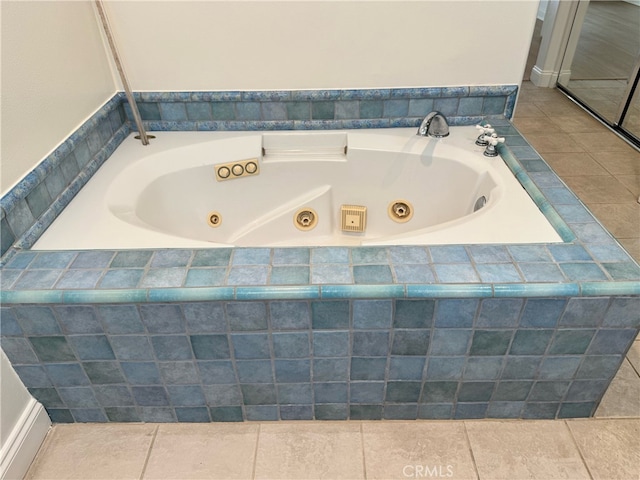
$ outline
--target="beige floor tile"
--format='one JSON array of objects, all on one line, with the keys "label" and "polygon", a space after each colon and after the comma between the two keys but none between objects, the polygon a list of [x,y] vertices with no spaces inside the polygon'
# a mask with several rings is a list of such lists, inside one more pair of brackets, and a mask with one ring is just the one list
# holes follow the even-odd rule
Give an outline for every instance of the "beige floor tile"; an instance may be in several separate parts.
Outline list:
[{"label": "beige floor tile", "polygon": [[611,419],[587,419],[566,421],[592,475],[595,480],[637,480],[640,476],[640,419],[625,420]]},{"label": "beige floor tile", "polygon": [[640,152],[634,151],[623,151],[591,152],[591,156],[608,171],[613,175],[640,175]]},{"label": "beige floor tile", "polygon": [[590,116],[585,114],[584,116],[553,116],[549,117],[550,122],[557,128],[568,133],[578,133],[599,132],[603,132],[603,125],[597,120]]},{"label": "beige floor tile", "polygon": [[600,152],[611,151],[618,151],[632,155],[636,151],[619,137],[615,134],[609,131],[597,133],[570,133],[568,136],[573,140],[584,147],[588,151],[595,155]]},{"label": "beige floor tile", "polygon": [[546,116],[535,104],[531,103],[522,103],[518,102],[515,109],[514,114],[514,118],[518,119],[528,117],[541,117],[546,118]]},{"label": "beige floor tile", "polygon": [[78,479],[82,480],[99,479],[138,479],[142,473],[151,443],[156,429],[156,425],[144,424],[135,425],[129,424],[75,424],[73,425],[56,425],[50,433],[25,478],[29,480],[43,479],[50,480],[65,480]]},{"label": "beige floor tile", "polygon": [[592,212],[609,231],[616,237],[631,237],[640,235],[640,204],[630,201],[629,203],[621,204],[596,204],[587,202],[589,208]]},{"label": "beige floor tile", "polygon": [[538,420],[539,421],[465,421],[480,480],[558,479],[590,479],[589,475],[567,428],[563,422]]},{"label": "beige floor tile", "polygon": [[612,381],[603,398],[595,414],[596,417],[640,417],[640,378],[635,370],[626,358],[615,377]]},{"label": "beige floor tile", "polygon": [[341,422],[284,422],[261,424],[256,457],[255,479],[364,479],[364,466],[362,446],[361,423],[343,421]]},{"label": "beige floor tile", "polygon": [[640,335],[632,345],[628,353],[627,354],[627,358],[634,369],[640,376]]},{"label": "beige floor tile", "polygon": [[527,138],[531,134],[546,134],[549,130],[548,121],[548,117],[544,116],[542,117],[520,117],[514,118],[513,123],[516,128]]},{"label": "beige floor tile", "polygon": [[585,151],[584,147],[579,144],[564,133],[527,133],[526,137],[531,145],[541,154],[552,153],[581,152]]},{"label": "beige floor tile", "polygon": [[363,424],[364,451],[367,479],[437,478],[442,477],[456,479],[473,479],[477,478],[463,422],[430,422],[368,422]]},{"label": "beige floor tile", "polygon": [[600,203],[607,204],[619,203],[621,204],[635,202],[633,194],[619,180],[612,176],[589,176],[581,175],[579,176],[563,176],[562,178],[567,184],[579,197],[584,202],[588,204],[596,204]]},{"label": "beige floor tile", "polygon": [[548,153],[544,154],[544,159],[553,169],[559,176],[574,174],[579,171],[581,175],[610,175],[607,171],[587,153],[583,152],[570,152],[568,153]]},{"label": "beige floor tile", "polygon": [[636,199],[640,194],[640,175],[616,175],[616,177],[622,184],[626,186],[629,191],[633,194]]},{"label": "beige floor tile", "polygon": [[550,117],[561,116],[578,116],[582,117],[586,114],[582,109],[563,95],[558,92],[558,96],[550,101],[539,102],[539,101],[534,102],[537,107],[544,113]]},{"label": "beige floor tile", "polygon": [[157,435],[145,470],[144,479],[173,479],[177,480],[198,479],[250,479],[252,475],[255,452],[258,435],[258,425],[250,423],[238,424],[215,423],[211,424],[188,424],[163,424],[159,426]]}]

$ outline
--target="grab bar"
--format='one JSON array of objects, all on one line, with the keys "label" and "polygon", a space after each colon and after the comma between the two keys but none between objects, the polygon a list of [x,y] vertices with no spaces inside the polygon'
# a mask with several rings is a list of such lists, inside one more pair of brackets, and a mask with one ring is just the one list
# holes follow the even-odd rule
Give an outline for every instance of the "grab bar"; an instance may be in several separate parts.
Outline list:
[{"label": "grab bar", "polygon": [[106,37],[108,41],[112,56],[115,63],[123,85],[127,99],[131,108],[135,123],[139,133],[140,139],[143,145],[149,145],[149,137],[144,129],[139,111],[130,88],[122,65],[116,47],[101,0],[95,0],[95,2]]}]

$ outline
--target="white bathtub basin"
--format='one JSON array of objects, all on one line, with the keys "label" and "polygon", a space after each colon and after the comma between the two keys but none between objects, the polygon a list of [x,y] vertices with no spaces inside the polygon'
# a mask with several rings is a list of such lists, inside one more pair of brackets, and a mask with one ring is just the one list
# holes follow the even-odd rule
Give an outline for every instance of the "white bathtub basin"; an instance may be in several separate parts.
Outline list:
[{"label": "white bathtub basin", "polygon": [[[33,249],[183,248],[240,246],[463,244],[484,243],[537,243],[558,242],[562,240],[500,158],[487,158],[474,143],[477,132],[473,127],[451,127],[451,136],[441,139],[418,137],[412,129],[281,132],[153,132],[156,137],[149,146],[143,146],[130,135],[35,244]],[[222,182],[216,180],[215,166],[255,158],[260,173]],[[342,204],[367,207],[366,229],[364,233],[343,232],[340,213]],[[400,199],[414,208],[411,220],[401,223],[389,217],[388,206]],[[293,222],[299,209],[310,209],[317,214],[317,225],[312,230],[300,231]],[[219,215],[216,228],[207,221],[212,211]],[[474,212],[474,205],[484,195],[486,206]]]}]

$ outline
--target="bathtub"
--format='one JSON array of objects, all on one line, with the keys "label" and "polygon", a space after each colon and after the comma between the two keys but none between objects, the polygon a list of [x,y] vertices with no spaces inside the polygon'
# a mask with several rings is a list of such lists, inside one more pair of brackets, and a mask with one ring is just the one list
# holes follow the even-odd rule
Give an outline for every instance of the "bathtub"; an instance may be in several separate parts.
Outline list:
[{"label": "bathtub", "polygon": [[[131,134],[34,245],[33,250],[151,248],[192,248],[264,246],[399,245],[553,243],[562,240],[500,157],[489,158],[474,143],[478,133],[474,127],[452,127],[450,136],[441,139],[416,136],[414,128],[330,131],[284,132],[157,132],[150,146],[143,147]],[[67,232],[82,228],[85,234],[70,237]]]}]

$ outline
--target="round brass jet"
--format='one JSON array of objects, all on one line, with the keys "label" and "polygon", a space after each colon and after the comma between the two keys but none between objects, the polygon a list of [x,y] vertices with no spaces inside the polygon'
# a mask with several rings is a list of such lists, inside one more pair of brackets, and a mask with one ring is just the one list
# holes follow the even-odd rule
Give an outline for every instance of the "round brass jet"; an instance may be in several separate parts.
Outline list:
[{"label": "round brass jet", "polygon": [[388,211],[389,217],[396,222],[400,223],[404,223],[408,221],[412,218],[413,214],[413,207],[409,201],[403,200],[395,200],[389,204]]},{"label": "round brass jet", "polygon": [[313,229],[316,225],[318,221],[318,216],[314,209],[308,208],[304,208],[297,211],[293,218],[294,224],[299,230],[306,231]]},{"label": "round brass jet", "polygon": [[208,224],[212,227],[219,227],[222,221],[221,215],[219,213],[214,211],[209,213],[207,218]]}]

